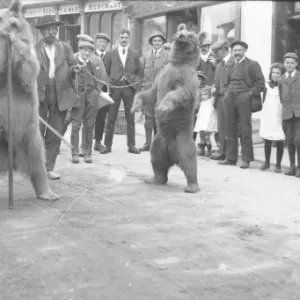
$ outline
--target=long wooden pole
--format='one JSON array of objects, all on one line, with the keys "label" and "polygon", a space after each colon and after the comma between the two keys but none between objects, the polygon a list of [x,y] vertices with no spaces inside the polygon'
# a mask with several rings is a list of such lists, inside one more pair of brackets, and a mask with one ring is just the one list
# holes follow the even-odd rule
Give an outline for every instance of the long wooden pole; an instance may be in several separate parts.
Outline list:
[{"label": "long wooden pole", "polygon": [[9,208],[12,209],[14,200],[13,195],[13,118],[12,103],[13,99],[12,94],[12,69],[11,50],[12,52],[11,41],[9,37],[7,39],[7,57],[8,61],[7,70],[7,77],[8,95],[7,100],[8,98],[8,160],[9,182]]}]

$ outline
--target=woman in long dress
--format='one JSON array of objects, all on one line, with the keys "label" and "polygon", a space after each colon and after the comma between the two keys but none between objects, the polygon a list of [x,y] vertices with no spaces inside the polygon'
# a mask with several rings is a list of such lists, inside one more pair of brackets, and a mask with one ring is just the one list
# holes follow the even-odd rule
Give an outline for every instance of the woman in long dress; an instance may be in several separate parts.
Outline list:
[{"label": "woman in long dress", "polygon": [[265,159],[265,163],[261,166],[261,170],[266,170],[270,168],[270,161],[272,142],[275,141],[277,149],[276,157],[276,161],[275,172],[280,174],[281,170],[281,163],[283,155],[284,149],[284,139],[285,137],[282,126],[282,107],[279,96],[278,83],[278,78],[284,74],[284,68],[282,64],[278,63],[271,64],[271,68],[269,78],[270,81],[266,83],[264,94],[264,101],[262,110],[261,115],[260,126],[260,130],[259,134],[264,140]]}]

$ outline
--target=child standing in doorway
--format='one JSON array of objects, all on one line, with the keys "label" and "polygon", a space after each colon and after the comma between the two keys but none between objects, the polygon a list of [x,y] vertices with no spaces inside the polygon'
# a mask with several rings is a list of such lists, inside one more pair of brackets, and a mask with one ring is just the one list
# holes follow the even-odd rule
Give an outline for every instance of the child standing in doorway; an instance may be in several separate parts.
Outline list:
[{"label": "child standing in doorway", "polygon": [[199,156],[205,156],[205,147],[207,147],[207,151],[206,156],[210,158],[211,154],[212,146],[210,136],[211,138],[211,134],[217,132],[217,116],[216,111],[213,105],[214,100],[211,96],[211,86],[206,86],[200,90],[200,106],[199,111],[197,116],[197,120],[194,128],[194,132],[204,131],[204,134],[200,135],[200,144],[199,142],[200,151]]},{"label": "child standing in doorway", "polygon": [[276,158],[276,163],[275,172],[280,174],[281,170],[281,163],[283,155],[284,149],[284,140],[285,136],[282,127],[282,105],[280,101],[278,85],[278,79],[282,76],[284,72],[284,68],[282,64],[278,63],[271,64],[271,67],[269,77],[269,81],[266,85],[264,93],[264,101],[262,110],[261,115],[260,126],[260,130],[259,134],[264,140],[265,162],[260,169],[262,170],[266,170],[270,168],[270,161],[272,142],[275,141],[277,149]]}]

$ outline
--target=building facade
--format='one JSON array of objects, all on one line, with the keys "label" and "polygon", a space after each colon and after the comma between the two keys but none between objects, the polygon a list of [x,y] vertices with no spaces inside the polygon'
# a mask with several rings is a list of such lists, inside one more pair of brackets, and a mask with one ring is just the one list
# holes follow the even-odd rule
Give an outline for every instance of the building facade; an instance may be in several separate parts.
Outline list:
[{"label": "building facade", "polygon": [[76,35],[80,33],[88,34],[93,37],[97,32],[103,32],[111,37],[110,49],[117,44],[118,32],[122,26],[127,27],[127,22],[124,23],[122,11],[123,7],[121,1],[110,0],[108,1],[84,0],[71,0],[67,1],[59,0],[23,0],[23,15],[25,18],[31,25],[36,43],[41,37],[40,32],[35,28],[38,18],[44,15],[50,14],[55,15],[58,20],[62,21],[64,25],[60,27],[58,39],[69,43],[72,47],[74,52],[77,52],[77,44]]}]

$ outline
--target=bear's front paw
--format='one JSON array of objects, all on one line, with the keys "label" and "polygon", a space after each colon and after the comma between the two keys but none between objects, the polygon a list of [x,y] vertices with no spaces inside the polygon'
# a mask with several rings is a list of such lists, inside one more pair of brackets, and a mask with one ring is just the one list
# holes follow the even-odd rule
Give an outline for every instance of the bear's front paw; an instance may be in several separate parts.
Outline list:
[{"label": "bear's front paw", "polygon": [[40,200],[51,201],[55,201],[59,199],[60,197],[60,196],[54,193],[49,189],[48,191],[39,195],[38,194],[38,199]]},{"label": "bear's front paw", "polygon": [[198,185],[199,184],[189,184],[189,185],[185,187],[184,191],[187,193],[196,193],[200,191],[200,189]]},{"label": "bear's front paw", "polygon": [[162,103],[157,107],[157,111],[160,112],[167,112],[172,110],[173,109],[172,105],[168,104],[168,105],[164,103]]}]

